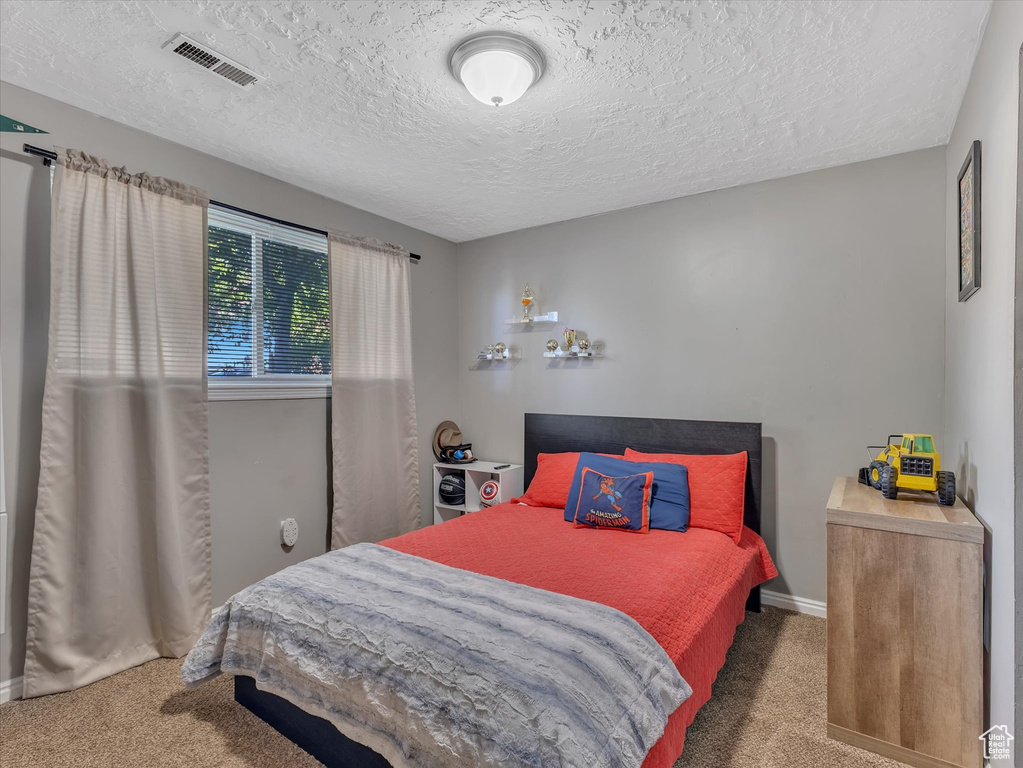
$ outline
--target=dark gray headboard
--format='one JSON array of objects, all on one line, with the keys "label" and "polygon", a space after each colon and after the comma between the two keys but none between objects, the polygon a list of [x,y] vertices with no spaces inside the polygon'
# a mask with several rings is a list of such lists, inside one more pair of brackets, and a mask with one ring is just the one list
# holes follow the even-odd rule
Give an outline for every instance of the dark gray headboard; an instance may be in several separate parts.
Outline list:
[{"label": "dark gray headboard", "polygon": [[[744,524],[752,530],[760,534],[761,510],[762,446],[761,423],[723,422],[623,417],[541,414],[526,413],[524,427],[524,482],[526,488],[535,474],[538,454],[574,451],[621,454],[628,448],[651,453],[725,454],[747,451],[749,459],[745,497]],[[760,610],[759,587],[750,593],[747,609]]]}]

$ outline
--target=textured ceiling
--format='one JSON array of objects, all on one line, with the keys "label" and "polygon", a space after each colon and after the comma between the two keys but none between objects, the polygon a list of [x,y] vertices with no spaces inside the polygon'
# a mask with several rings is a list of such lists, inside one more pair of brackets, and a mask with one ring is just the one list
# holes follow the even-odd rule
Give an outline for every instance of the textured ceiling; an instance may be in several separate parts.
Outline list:
[{"label": "textured ceiling", "polygon": [[[991,3],[945,0],[700,2],[418,1],[410,2],[113,2],[0,2],[0,77],[14,84],[456,241],[947,143]],[[542,80],[518,102],[500,110],[480,105],[451,77],[446,62],[448,51],[464,37],[483,30],[509,30],[529,36],[544,51],[549,67]],[[216,80],[160,48],[177,32],[185,33],[267,76],[248,93]]]}]

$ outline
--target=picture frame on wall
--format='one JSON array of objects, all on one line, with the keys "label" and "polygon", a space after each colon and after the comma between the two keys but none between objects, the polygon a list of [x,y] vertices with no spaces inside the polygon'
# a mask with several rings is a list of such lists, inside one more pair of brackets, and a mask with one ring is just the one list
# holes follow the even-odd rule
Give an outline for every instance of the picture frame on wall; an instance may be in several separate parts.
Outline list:
[{"label": "picture frame on wall", "polygon": [[958,301],[963,302],[970,298],[980,287],[981,273],[981,141],[974,140],[957,179],[959,222],[959,259],[958,263],[959,283]]}]

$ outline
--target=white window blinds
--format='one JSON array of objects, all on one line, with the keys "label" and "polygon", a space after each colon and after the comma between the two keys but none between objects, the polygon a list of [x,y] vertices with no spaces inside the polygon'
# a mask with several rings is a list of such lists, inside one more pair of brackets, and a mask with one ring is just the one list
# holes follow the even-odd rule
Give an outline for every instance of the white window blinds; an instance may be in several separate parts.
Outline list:
[{"label": "white window blinds", "polygon": [[328,286],[327,237],[211,205],[209,209],[208,252],[208,333],[207,340],[208,376],[217,379],[231,377],[231,381],[306,378],[326,381],[330,373],[330,308]]}]

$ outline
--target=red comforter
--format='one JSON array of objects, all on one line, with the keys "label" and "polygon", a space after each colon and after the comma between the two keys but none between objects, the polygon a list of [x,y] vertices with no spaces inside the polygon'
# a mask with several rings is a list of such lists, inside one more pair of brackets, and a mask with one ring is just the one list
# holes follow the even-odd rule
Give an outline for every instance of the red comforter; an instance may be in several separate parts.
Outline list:
[{"label": "red comforter", "polygon": [[682,752],[685,732],[700,707],[709,699],[713,682],[731,644],[736,627],[743,620],[745,602],[751,588],[778,575],[762,538],[745,528],[739,545],[721,533],[691,527],[685,534],[652,529],[647,535],[605,530],[577,529],[563,519],[563,510],[504,504],[380,543],[385,546],[458,568],[609,605],[631,616],[654,637],[666,651],[694,692],[670,717],[664,734],[647,756],[643,768],[669,768]]}]

